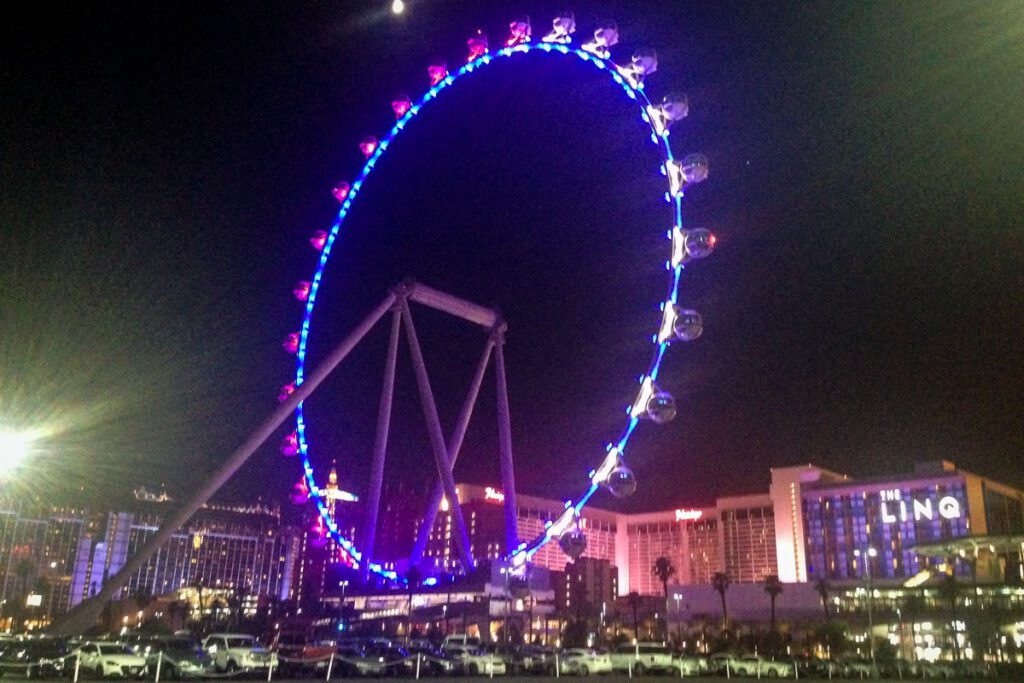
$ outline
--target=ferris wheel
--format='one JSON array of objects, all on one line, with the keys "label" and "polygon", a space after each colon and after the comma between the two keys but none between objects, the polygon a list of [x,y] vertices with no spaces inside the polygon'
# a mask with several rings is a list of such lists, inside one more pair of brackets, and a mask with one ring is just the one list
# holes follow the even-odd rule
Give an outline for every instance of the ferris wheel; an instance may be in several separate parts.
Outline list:
[{"label": "ferris wheel", "polygon": [[[620,39],[617,26],[609,21],[596,26],[591,40],[575,45],[576,18],[568,11],[554,18],[551,31],[535,40],[528,17],[511,22],[507,39],[493,52],[482,30],[468,39],[466,62],[455,70],[438,61],[427,66],[427,91],[415,101],[405,95],[391,101],[396,123],[383,137],[366,136],[358,145],[366,161],[354,180],[337,183],[331,192],[341,205],[331,227],[314,233],[309,240],[319,255],[311,277],[294,285],[293,296],[304,305],[300,328],[286,336],[282,347],[297,358],[294,380],[280,389],[279,400],[290,402],[296,398],[295,427],[280,444],[283,455],[299,460],[302,474],[292,490],[293,503],[315,505],[316,514],[312,537],[315,544],[334,543],[345,561],[365,577],[375,575],[391,582],[408,583],[408,574],[374,560],[373,545],[387,432],[399,330],[405,326],[438,470],[438,479],[408,566],[416,566],[423,554],[423,541],[433,522],[441,494],[454,508],[463,568],[473,568],[451,472],[468,419],[466,406],[451,441],[446,445],[437,417],[416,336],[408,302],[420,303],[479,324],[489,332],[467,404],[469,413],[489,358],[494,355],[498,390],[499,436],[505,501],[506,547],[503,559],[511,575],[522,577],[533,555],[554,540],[571,559],[578,558],[586,549],[586,536],[580,524],[580,512],[602,486],[617,498],[632,495],[638,483],[626,460],[630,439],[641,423],[664,424],[677,414],[673,396],[658,385],[659,370],[671,344],[696,340],[704,330],[701,315],[678,302],[680,282],[687,265],[712,253],[716,239],[708,229],[683,226],[683,201],[687,188],[706,179],[709,163],[701,153],[676,157],[670,144],[670,129],[689,114],[686,95],[668,93],[655,104],[644,86],[659,65],[654,49],[638,49],[627,62],[614,62],[611,52]],[[468,77],[501,60],[516,61],[529,54],[555,60],[580,60],[607,76],[612,86],[637,105],[641,122],[660,153],[666,211],[665,223],[651,228],[666,231],[666,284],[659,324],[650,337],[652,360],[639,378],[635,399],[626,409],[621,433],[603,448],[595,447],[594,467],[583,473],[581,491],[566,501],[563,513],[545,523],[544,531],[535,538],[520,540],[516,534],[515,494],[503,351],[506,323],[495,312],[418,283],[401,283],[316,368],[306,367],[320,285],[332,253],[342,239],[345,220],[380,159],[424,108]],[[302,403],[378,321],[391,312],[393,316],[368,499],[370,516],[358,545],[336,521],[335,504],[357,500],[356,496],[341,489],[336,480],[315,471],[310,455],[317,448],[310,438]]]}]

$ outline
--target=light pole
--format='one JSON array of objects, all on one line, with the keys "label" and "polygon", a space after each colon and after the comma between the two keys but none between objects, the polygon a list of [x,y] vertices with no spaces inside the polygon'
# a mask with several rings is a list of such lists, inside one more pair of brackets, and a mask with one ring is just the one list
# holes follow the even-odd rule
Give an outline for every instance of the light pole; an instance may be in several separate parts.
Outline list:
[{"label": "light pole", "polygon": [[345,621],[346,608],[345,603],[347,588],[349,584],[349,580],[342,580],[338,582],[341,589],[341,593],[339,607],[339,622],[343,630],[348,627]]},{"label": "light pole", "polygon": [[674,593],[675,607],[675,615],[677,626],[677,636],[681,644],[683,640],[682,633],[682,617],[680,611],[680,603],[683,596],[679,593]]},{"label": "light pole", "polygon": [[868,638],[869,650],[873,675],[877,674],[877,670],[873,634],[873,615],[872,611],[873,593],[873,587],[870,560],[878,555],[876,549],[872,547],[868,547],[863,555],[859,549],[854,550],[855,557],[864,557],[864,566],[866,574],[867,584],[867,605],[868,627]]}]

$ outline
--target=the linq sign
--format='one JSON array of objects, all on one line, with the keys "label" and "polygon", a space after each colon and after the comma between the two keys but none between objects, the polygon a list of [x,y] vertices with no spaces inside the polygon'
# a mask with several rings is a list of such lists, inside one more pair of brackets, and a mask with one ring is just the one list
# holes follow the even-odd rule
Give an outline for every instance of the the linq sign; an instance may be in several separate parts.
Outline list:
[{"label": "the linq sign", "polygon": [[931,498],[913,498],[906,500],[902,499],[900,490],[884,490],[880,492],[880,509],[882,522],[888,524],[908,521],[911,517],[914,521],[927,520],[934,520],[937,516],[946,520],[959,519],[962,515],[962,506],[958,499],[949,495],[940,497],[934,505]]}]

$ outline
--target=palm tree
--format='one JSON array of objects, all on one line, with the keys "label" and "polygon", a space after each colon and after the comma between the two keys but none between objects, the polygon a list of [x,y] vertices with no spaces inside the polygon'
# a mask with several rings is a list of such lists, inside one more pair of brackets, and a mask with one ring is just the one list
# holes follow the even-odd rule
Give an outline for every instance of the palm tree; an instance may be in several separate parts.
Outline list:
[{"label": "palm tree", "polygon": [[[920,590],[912,593],[908,592],[903,599],[901,615],[909,622],[911,632],[926,611],[924,599]],[[917,652],[916,648],[911,647],[910,652],[915,661],[917,658]]]},{"label": "palm tree", "polygon": [[665,600],[665,607],[664,632],[666,640],[668,639],[668,580],[676,574],[676,570],[669,558],[663,556],[659,556],[652,567],[652,574],[662,583]]},{"label": "palm tree", "polygon": [[205,584],[201,578],[198,578],[193,582],[192,587],[197,591],[198,610],[199,616],[198,620],[201,625],[203,623],[204,615],[204,592]]},{"label": "palm tree", "polygon": [[132,597],[135,603],[140,616],[137,622],[137,626],[141,626],[142,622],[141,618],[144,614],[146,609],[155,599],[148,589],[143,587],[137,590]]},{"label": "palm tree", "polygon": [[676,575],[676,569],[672,564],[669,558],[661,556],[656,559],[652,569],[652,575],[656,576],[662,584],[664,596],[668,599],[668,582],[670,578]]},{"label": "palm tree", "polygon": [[820,597],[825,616],[825,622],[828,623],[831,617],[828,605],[830,589],[831,588],[826,579],[822,577],[816,580],[814,584],[814,588]]},{"label": "palm tree", "polygon": [[133,595],[133,599],[139,611],[144,611],[155,599],[148,589],[141,588]]},{"label": "palm tree", "polygon": [[770,630],[773,634],[776,630],[776,599],[783,591],[783,586],[778,576],[774,574],[770,574],[765,577],[764,582],[764,591],[769,595],[771,608],[770,615]]},{"label": "palm tree", "polygon": [[712,578],[712,584],[715,590],[720,596],[722,607],[722,629],[726,631],[728,624],[728,616],[726,600],[726,593],[730,584],[730,580],[727,574],[723,572],[716,572]]}]

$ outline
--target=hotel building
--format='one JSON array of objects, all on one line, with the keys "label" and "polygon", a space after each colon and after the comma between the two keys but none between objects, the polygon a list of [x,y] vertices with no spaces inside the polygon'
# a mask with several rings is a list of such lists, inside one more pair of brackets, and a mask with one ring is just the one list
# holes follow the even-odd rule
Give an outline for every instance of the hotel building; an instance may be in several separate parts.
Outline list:
[{"label": "hotel building", "polygon": [[[157,531],[164,514],[161,504],[168,499],[148,498],[138,500],[131,511],[101,513],[83,508],[66,508],[0,498],[0,604],[19,604],[20,610],[7,610],[7,614],[20,613],[19,619],[30,628],[41,626],[98,592],[106,578],[116,572]],[[208,505],[201,510],[130,579],[119,595],[123,599],[142,593],[157,596],[200,583],[212,591],[236,591],[255,597],[289,598],[292,590],[292,573],[297,564],[298,534],[282,525],[278,510],[264,507],[231,507]]]},{"label": "hotel building", "polygon": [[[615,513],[589,505],[582,512],[581,525],[589,540],[583,558],[608,561],[618,569],[618,594],[658,595],[663,588],[650,570],[658,556],[668,557],[677,571],[673,582],[682,585],[709,584],[715,572],[724,572],[733,583],[754,583],[773,573],[785,582],[804,582],[820,578],[839,581],[862,579],[869,571],[874,580],[906,580],[926,568],[942,544],[962,539],[1024,533],[1024,491],[956,468],[951,462],[941,461],[918,464],[911,472],[861,480],[809,464],[773,469],[768,493],[718,498],[713,505],[636,514]],[[459,484],[457,488],[476,557],[497,558],[504,553],[502,493],[496,488]],[[517,495],[518,536],[532,539],[565,510],[561,501]],[[427,554],[449,569],[458,563],[450,513],[443,507],[435,524]],[[563,572],[568,559],[553,540],[533,556],[534,565]],[[1023,575],[1019,550],[993,557],[988,564]],[[958,562],[957,572],[968,572],[967,562]]]}]

